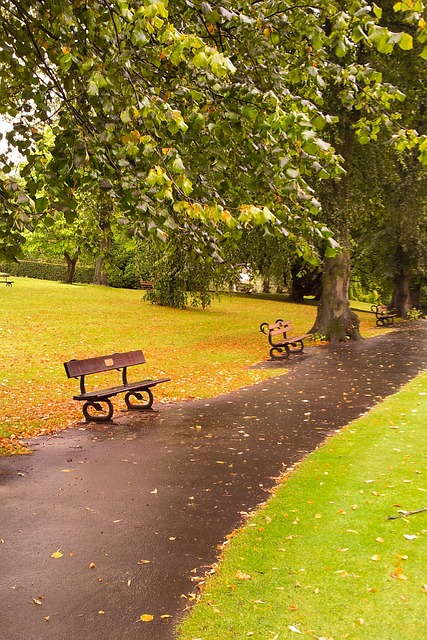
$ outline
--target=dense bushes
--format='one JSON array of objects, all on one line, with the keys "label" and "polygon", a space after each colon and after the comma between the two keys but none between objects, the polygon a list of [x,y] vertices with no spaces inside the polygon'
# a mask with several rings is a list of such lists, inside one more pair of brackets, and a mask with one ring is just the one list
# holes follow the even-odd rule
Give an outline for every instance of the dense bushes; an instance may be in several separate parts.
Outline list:
[{"label": "dense bushes", "polygon": [[150,280],[151,276],[146,262],[147,254],[144,243],[138,241],[131,243],[121,245],[113,242],[110,259],[111,263],[108,272],[108,282],[111,287],[119,288],[140,289],[140,280]]},{"label": "dense bushes", "polygon": [[[23,260],[16,263],[0,263],[0,270],[9,273],[14,276],[20,276],[47,280],[60,281],[64,281],[66,274],[66,264],[52,264],[41,262]],[[77,266],[74,279],[75,283],[93,283],[94,269],[90,267]]]}]

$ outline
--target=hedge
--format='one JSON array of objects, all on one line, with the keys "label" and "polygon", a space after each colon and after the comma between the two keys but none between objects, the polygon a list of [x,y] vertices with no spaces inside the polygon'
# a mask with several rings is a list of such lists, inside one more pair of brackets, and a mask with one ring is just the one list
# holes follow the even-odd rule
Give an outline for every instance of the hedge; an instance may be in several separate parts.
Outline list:
[{"label": "hedge", "polygon": [[[0,263],[0,271],[9,273],[14,276],[20,276],[39,279],[58,281],[64,281],[66,274],[66,264],[53,264],[24,260],[16,263]],[[85,267],[77,265],[74,278],[74,282],[79,283],[85,283],[89,284],[93,283],[94,273],[94,268],[90,267]]]}]

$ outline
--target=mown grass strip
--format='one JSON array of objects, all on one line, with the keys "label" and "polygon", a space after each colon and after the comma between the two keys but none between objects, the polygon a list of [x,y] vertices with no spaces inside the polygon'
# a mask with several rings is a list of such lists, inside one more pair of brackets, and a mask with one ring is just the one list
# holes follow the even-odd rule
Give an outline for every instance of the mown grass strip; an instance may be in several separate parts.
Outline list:
[{"label": "mown grass strip", "polygon": [[413,511],[427,507],[427,433],[423,420],[427,412],[427,374],[423,374],[398,393],[381,403],[366,416],[354,422],[312,454],[283,482],[266,505],[250,518],[244,528],[231,539],[216,574],[208,580],[201,600],[181,626],[178,640],[241,640],[249,638],[264,640],[296,638],[301,634],[320,639],[382,640],[427,638],[426,600],[427,596],[427,511],[392,520],[388,516],[404,515],[399,511]]}]

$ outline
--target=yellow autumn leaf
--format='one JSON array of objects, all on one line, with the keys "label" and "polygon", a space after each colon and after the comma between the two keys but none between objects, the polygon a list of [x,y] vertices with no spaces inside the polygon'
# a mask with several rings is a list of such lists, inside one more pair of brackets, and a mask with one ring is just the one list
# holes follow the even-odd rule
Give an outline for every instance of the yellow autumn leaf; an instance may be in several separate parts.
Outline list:
[{"label": "yellow autumn leaf", "polygon": [[160,617],[161,619],[165,619],[173,617],[169,614],[162,614]]},{"label": "yellow autumn leaf", "polygon": [[52,554],[51,553],[51,557],[57,559],[63,557],[63,554],[58,550]]},{"label": "yellow autumn leaf", "polygon": [[71,49],[69,47],[65,46],[63,46],[62,49],[63,54],[66,55],[71,52]]},{"label": "yellow autumn leaf", "polygon": [[407,581],[408,579],[408,577],[407,576],[403,574],[403,569],[400,567],[398,567],[391,575],[392,577],[402,581]]},{"label": "yellow autumn leaf", "polygon": [[140,620],[144,622],[149,622],[153,620],[154,618],[154,616],[150,614],[143,614],[140,616]]},{"label": "yellow autumn leaf", "polygon": [[370,559],[375,562],[379,561],[381,558],[381,556],[379,555],[373,555]]},{"label": "yellow autumn leaf", "polygon": [[244,571],[239,570],[236,574],[236,578],[239,580],[251,580],[252,578],[252,576],[243,572]]}]

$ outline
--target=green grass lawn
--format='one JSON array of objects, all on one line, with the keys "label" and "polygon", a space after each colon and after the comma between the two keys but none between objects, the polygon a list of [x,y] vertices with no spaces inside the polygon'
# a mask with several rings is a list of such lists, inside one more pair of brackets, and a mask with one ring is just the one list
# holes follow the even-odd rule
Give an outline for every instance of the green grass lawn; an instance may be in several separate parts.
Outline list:
[{"label": "green grass lawn", "polygon": [[[177,310],[155,306],[145,301],[142,291],[118,289],[87,285],[66,285],[56,282],[15,277],[14,287],[0,288],[0,346],[2,355],[0,377],[0,438],[28,435],[63,428],[81,419],[81,406],[70,398],[78,391],[78,381],[66,379],[62,363],[72,358],[82,358],[142,348],[148,362],[142,371],[128,372],[131,380],[148,377],[171,377],[171,382],[155,388],[155,401],[169,401],[218,395],[277,374],[277,370],[254,370],[247,367],[268,358],[267,337],[259,332],[260,322],[273,322],[279,317],[292,320],[298,332],[306,332],[312,325],[316,312],[315,305],[302,305],[247,296],[224,296],[205,310],[192,308]],[[369,313],[360,313],[364,335],[374,332],[374,315]],[[108,376],[93,379],[94,386],[108,387]],[[120,396],[114,401],[117,408],[125,405]],[[112,373],[110,379],[112,384],[117,384],[117,373]]]},{"label": "green grass lawn", "polygon": [[427,431],[424,424],[427,411],[427,376],[426,372],[410,383],[400,392],[381,403],[366,416],[354,422],[305,459],[293,473],[283,481],[265,506],[252,516],[226,547],[215,575],[208,579],[201,600],[181,626],[179,640],[265,640],[298,638],[299,634],[324,640],[410,640],[427,638],[427,511],[389,520],[388,516],[402,516],[400,512],[427,508]]}]

